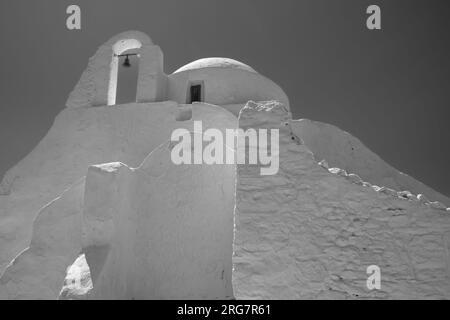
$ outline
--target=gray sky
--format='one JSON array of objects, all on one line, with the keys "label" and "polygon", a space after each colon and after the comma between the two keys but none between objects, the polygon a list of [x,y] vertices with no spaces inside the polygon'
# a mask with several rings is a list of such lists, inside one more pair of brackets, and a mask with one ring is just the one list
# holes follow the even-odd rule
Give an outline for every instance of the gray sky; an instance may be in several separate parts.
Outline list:
[{"label": "gray sky", "polygon": [[[188,0],[117,1],[111,0],[82,1],[78,0],[1,0],[0,5],[0,39],[2,46],[0,66],[0,176],[32,150],[47,132],[56,116],[64,107],[65,101],[97,48],[115,34],[132,29],[140,30],[148,34],[156,44],[160,45],[165,55],[165,72],[170,73],[190,61],[209,56],[224,56],[242,61],[279,84],[289,96],[294,118],[306,118],[331,123],[353,134],[390,164],[450,197],[449,152],[450,76],[450,25],[448,1],[424,0],[367,1],[363,0]],[[368,31],[365,26],[365,10],[370,3],[380,5],[382,12],[382,31]],[[70,31],[65,28],[66,6],[77,3],[82,9],[82,31]]]}]

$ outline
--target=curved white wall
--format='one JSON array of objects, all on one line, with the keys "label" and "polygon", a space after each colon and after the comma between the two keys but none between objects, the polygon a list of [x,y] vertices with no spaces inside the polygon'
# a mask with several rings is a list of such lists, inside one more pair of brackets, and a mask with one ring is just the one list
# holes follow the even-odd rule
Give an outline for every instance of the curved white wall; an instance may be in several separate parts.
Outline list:
[{"label": "curved white wall", "polygon": [[287,96],[279,86],[269,79],[259,74],[238,69],[210,68],[203,68],[201,69],[184,71],[175,73],[168,76],[167,99],[175,101],[179,103],[187,103],[187,100],[190,82],[204,81],[203,95],[204,102],[219,105],[244,104],[250,100],[257,101],[277,100],[281,102],[289,108],[289,101]]}]

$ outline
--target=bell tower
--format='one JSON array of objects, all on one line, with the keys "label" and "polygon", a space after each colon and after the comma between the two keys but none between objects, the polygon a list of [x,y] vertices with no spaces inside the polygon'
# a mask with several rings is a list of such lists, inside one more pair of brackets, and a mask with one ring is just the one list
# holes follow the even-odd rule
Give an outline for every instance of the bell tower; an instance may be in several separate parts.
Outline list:
[{"label": "bell tower", "polygon": [[116,104],[117,81],[118,73],[119,57],[123,52],[131,50],[140,56],[140,60],[138,76],[136,102],[152,102],[165,101],[167,77],[164,73],[163,68],[163,54],[159,46],[155,45],[147,35],[138,31],[128,31],[113,37],[99,48],[93,57],[91,57],[87,68],[83,73],[79,81],[70,95],[67,101],[66,106],[70,108],[79,107],[102,106],[108,105],[111,106]]}]

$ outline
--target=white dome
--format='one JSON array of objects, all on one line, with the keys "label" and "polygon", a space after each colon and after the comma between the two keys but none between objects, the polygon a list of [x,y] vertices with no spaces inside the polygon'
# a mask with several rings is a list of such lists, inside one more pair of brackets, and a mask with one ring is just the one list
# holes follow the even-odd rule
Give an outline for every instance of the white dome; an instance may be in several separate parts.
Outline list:
[{"label": "white dome", "polygon": [[183,66],[175,71],[174,74],[177,73],[190,70],[194,70],[206,68],[224,68],[239,69],[254,73],[258,73],[254,69],[247,65],[239,61],[227,58],[217,57],[212,57],[210,58],[205,58],[197,60]]}]

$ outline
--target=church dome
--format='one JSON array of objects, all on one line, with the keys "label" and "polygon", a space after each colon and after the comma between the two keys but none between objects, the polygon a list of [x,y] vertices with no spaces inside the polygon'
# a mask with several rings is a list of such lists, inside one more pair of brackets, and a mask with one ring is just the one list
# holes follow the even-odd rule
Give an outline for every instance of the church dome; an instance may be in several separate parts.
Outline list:
[{"label": "church dome", "polygon": [[175,71],[174,74],[177,73],[190,70],[195,70],[207,68],[219,68],[234,69],[238,69],[254,73],[258,73],[254,69],[247,65],[239,61],[227,58],[217,57],[213,57],[209,58],[205,58],[197,60],[183,66]]}]

